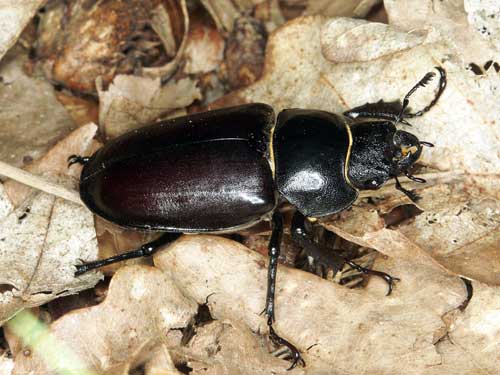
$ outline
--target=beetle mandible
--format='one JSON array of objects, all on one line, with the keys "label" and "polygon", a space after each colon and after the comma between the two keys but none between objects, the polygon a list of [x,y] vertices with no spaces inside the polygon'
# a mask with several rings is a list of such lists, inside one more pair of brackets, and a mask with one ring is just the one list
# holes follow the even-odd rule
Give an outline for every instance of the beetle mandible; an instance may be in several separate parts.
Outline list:
[{"label": "beetle mandible", "polygon": [[415,193],[402,187],[398,177],[404,175],[416,182],[425,183],[423,179],[413,176],[410,170],[420,156],[423,146],[433,147],[431,143],[418,140],[416,136],[396,128],[397,123],[410,125],[406,119],[422,115],[435,105],[446,86],[446,74],[442,68],[436,67],[440,75],[439,86],[432,101],[423,109],[413,113],[408,110],[409,98],[418,88],[426,85],[435,73],[427,73],[406,95],[402,101],[369,103],[339,114],[317,110],[289,109],[280,112],[275,123],[273,108],[265,104],[250,104],[206,112],[163,121],[127,133],[110,142],[89,157],[71,155],[69,165],[76,163],[84,164],[79,187],[82,200],[95,214],[124,227],[165,232],[159,238],[132,251],[106,259],[77,265],[76,275],[122,260],[151,255],[161,247],[179,237],[182,233],[225,232],[238,230],[271,217],[272,232],[269,244],[268,282],[265,312],[270,336],[275,343],[287,346],[292,354],[291,369],[300,361],[304,363],[297,348],[273,330],[277,262],[283,230],[283,217],[277,207],[280,200],[286,200],[297,208],[292,223],[292,238],[301,245],[309,256],[328,267],[335,267],[344,262],[362,272],[383,277],[389,286],[388,295],[396,279],[385,273],[364,268],[333,253],[325,257],[304,226],[304,219],[327,216],[349,208],[357,198],[359,190],[376,189],[393,177],[397,188],[413,201],[419,198]]}]

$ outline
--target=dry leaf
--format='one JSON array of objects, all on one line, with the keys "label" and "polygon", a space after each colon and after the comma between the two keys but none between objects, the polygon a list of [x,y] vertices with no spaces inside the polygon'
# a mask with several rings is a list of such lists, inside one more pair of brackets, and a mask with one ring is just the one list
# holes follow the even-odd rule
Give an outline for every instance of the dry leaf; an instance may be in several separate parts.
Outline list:
[{"label": "dry leaf", "polygon": [[196,82],[188,78],[162,85],[160,78],[153,79],[145,77],[117,75],[107,91],[102,90],[102,86],[98,83],[98,90],[100,101],[99,121],[103,132],[108,138],[113,138],[135,128],[152,122],[178,109],[188,106],[196,99],[201,99],[199,90],[196,86]]},{"label": "dry leaf", "polygon": [[19,48],[14,48],[2,61],[0,65],[0,96],[2,100],[2,108],[0,112],[0,159],[14,166],[20,166],[27,164],[43,155],[54,143],[68,133],[75,126],[65,109],[56,99],[53,86],[47,82],[27,76],[23,70],[23,65],[27,58],[27,54]]},{"label": "dry leaf", "polygon": [[[192,375],[201,374],[212,375],[227,374],[236,375],[257,374],[285,374],[283,367],[283,361],[270,355],[267,348],[263,346],[261,340],[246,327],[239,327],[228,322],[213,321],[197,329],[196,334],[186,347],[171,348],[172,355],[178,362],[185,361],[192,370]],[[296,369],[295,373],[300,374],[305,373],[300,369]]]},{"label": "dry leaf", "polygon": [[9,358],[6,354],[7,353],[4,353],[0,355],[0,374],[5,375],[9,375],[11,374],[14,367],[14,362],[13,358]]},{"label": "dry leaf", "polygon": [[44,0],[26,0],[22,1],[16,0],[4,0],[0,5],[0,61],[5,54],[15,43],[23,30],[35,14],[38,9],[44,2]]},{"label": "dry leaf", "polygon": [[[176,29],[182,36],[177,50],[173,59],[163,66],[157,67],[145,67],[143,70],[144,76],[152,78],[161,78],[164,80],[172,76],[176,71],[180,63],[184,57],[185,50],[187,45],[189,30],[189,16],[186,3],[186,0],[182,0],[178,1],[168,0],[165,5],[169,5],[165,8],[157,8],[156,17],[154,21],[154,26],[158,33],[162,39],[163,43],[172,44],[172,42],[166,42],[168,30],[168,25],[161,21],[165,18],[165,13],[169,15],[169,20],[175,21]],[[174,46],[170,45],[170,47],[166,46],[166,50],[173,54],[173,50]],[[182,31],[180,26],[182,22]]]},{"label": "dry leaf", "polygon": [[[37,349],[36,342],[31,343],[35,348],[31,356],[25,357],[21,351],[16,356],[13,374],[25,374],[30,372],[48,374],[59,374],[65,371],[82,371],[82,367],[89,371],[94,371],[100,374],[127,374],[129,370],[151,358],[152,350],[164,341],[166,335],[170,330],[185,327],[196,312],[196,304],[182,295],[169,277],[153,267],[134,266],[123,268],[115,274],[110,285],[107,298],[99,305],[75,311],[60,318],[49,326],[48,335],[58,346],[70,352],[78,361],[70,362],[64,358],[47,358],[51,348],[41,347]],[[10,328],[15,329],[16,322],[12,322]]]},{"label": "dry leaf", "polygon": [[381,2],[381,0],[351,0],[347,1],[343,0],[309,0],[306,9],[302,15],[313,15],[318,14],[330,17],[350,17],[361,18],[366,17],[372,8]]},{"label": "dry leaf", "polygon": [[171,358],[167,348],[165,345],[161,345],[160,347],[156,349],[152,355],[150,360],[146,363],[144,367],[144,371],[145,375],[182,375],[182,373],[177,370],[174,363]]},{"label": "dry leaf", "polygon": [[[96,2],[89,3],[79,0],[68,3],[51,4],[41,16],[42,20],[39,30],[43,42],[37,50],[38,57],[43,59],[46,76],[75,91],[96,94],[95,79],[99,76],[106,87],[116,74],[130,74],[139,66],[156,66],[166,64],[176,52],[171,50],[172,46],[162,47],[169,35],[171,43],[180,41],[184,32],[182,22],[182,11],[177,2],[166,0],[132,0],[125,2],[116,1]],[[172,22],[168,24],[158,24],[166,19]],[[173,14],[166,14],[166,10],[162,13],[159,9],[167,9]]]},{"label": "dry leaf", "polygon": [[188,74],[193,74],[206,73],[218,69],[222,63],[225,44],[224,40],[219,32],[212,25],[205,22],[201,22],[198,18],[191,23],[191,26],[187,42],[184,57],[185,63],[184,72]]},{"label": "dry leaf", "polygon": [[427,29],[436,34],[438,38],[446,40],[453,53],[460,57],[466,63],[472,62],[481,63],[498,58],[498,54],[500,42],[500,33],[496,32],[498,28],[498,5],[493,2],[471,0],[457,1],[435,2],[431,0],[408,0],[404,1],[394,0],[384,0],[384,6],[388,14],[390,24],[395,26],[402,30]]},{"label": "dry leaf", "polygon": [[[78,177],[81,171],[81,167],[75,166],[68,168],[68,157],[73,154],[80,155],[87,155],[88,151],[93,143],[97,128],[96,124],[88,124],[75,130],[49,150],[44,156],[27,166],[26,170],[34,174],[39,175],[45,174],[50,175],[66,175],[74,178]],[[28,195],[33,189],[14,180],[10,180],[5,183],[5,188],[8,195],[14,206],[18,206]]]},{"label": "dry leaf", "polygon": [[366,20],[345,18],[338,18],[327,21],[323,27],[321,39],[322,51],[323,56],[328,60],[335,63],[358,62],[373,60],[399,52],[413,48],[424,43],[426,35],[425,33],[416,31],[411,33],[404,32],[400,32],[388,25],[380,23],[367,22]]},{"label": "dry leaf", "polygon": [[[405,261],[393,260],[385,270],[406,281],[397,285],[397,289],[391,297],[383,298],[386,286],[374,281],[374,288],[361,291],[347,289],[301,271],[280,267],[278,273],[276,316],[275,330],[300,348],[308,365],[304,371],[311,374],[330,373],[333,368],[340,373],[356,373],[362,370],[368,373],[420,373],[428,366],[440,362],[440,356],[433,345],[447,330],[441,318],[444,314],[460,305],[465,296],[465,289],[459,279],[448,276],[437,269],[423,265],[412,265]],[[185,295],[202,304],[211,293],[208,303],[213,317],[223,321],[228,320],[234,324],[247,325],[251,330],[266,333],[265,317],[260,314],[264,306],[267,279],[266,258],[261,256],[230,240],[211,236],[185,236],[155,257],[155,264],[172,278]]]},{"label": "dry leaf", "polygon": [[0,283],[4,285],[3,292],[0,296],[0,324],[8,319],[22,307],[38,306],[59,296],[73,294],[94,285],[99,279],[99,275],[89,275],[82,278],[74,278],[75,266],[81,259],[96,257],[97,247],[92,214],[84,207],[47,194],[37,192],[25,200],[21,205],[0,221]]},{"label": "dry leaf", "polygon": [[[99,279],[98,275],[88,275],[82,278],[74,278],[75,265],[83,258],[94,258],[97,254],[97,246],[93,216],[87,208],[48,194],[35,191],[26,186],[11,180],[4,184],[6,195],[1,204],[3,216],[0,222],[0,283],[4,285],[3,292],[0,296],[0,322],[3,322],[24,307],[38,306],[59,296],[72,294],[95,285]],[[67,169],[67,157],[72,153],[84,153],[91,142],[97,127],[91,124],[76,130],[65,139],[58,144],[41,159],[31,164],[29,169],[34,173],[48,173],[45,178],[55,178],[50,176],[59,175],[58,183],[74,188],[74,181],[60,175],[65,172],[71,175],[72,171]]]}]

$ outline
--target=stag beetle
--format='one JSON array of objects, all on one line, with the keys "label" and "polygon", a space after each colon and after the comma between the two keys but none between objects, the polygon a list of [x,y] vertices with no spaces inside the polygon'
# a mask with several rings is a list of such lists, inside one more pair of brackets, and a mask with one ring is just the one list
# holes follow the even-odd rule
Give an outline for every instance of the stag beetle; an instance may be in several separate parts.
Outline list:
[{"label": "stag beetle", "polygon": [[177,238],[183,233],[225,232],[239,230],[271,217],[272,233],[269,244],[269,264],[265,313],[271,339],[278,344],[287,346],[292,354],[292,369],[302,358],[296,347],[278,335],[273,328],[277,262],[283,230],[283,216],[277,208],[279,201],[285,200],[297,208],[292,223],[292,236],[310,256],[330,266],[345,262],[362,272],[383,277],[388,284],[390,294],[395,278],[385,273],[367,269],[332,253],[327,260],[304,226],[304,220],[330,215],[349,208],[357,198],[359,190],[376,189],[393,177],[397,188],[413,201],[419,199],[415,193],[402,187],[398,177],[404,175],[415,182],[424,183],[423,179],[413,176],[409,170],[420,157],[423,146],[433,147],[431,143],[418,140],[416,136],[396,128],[397,123],[408,125],[407,119],[422,115],[435,105],[446,86],[446,74],[442,68],[436,67],[440,75],[439,86],[432,101],[423,109],[413,113],[408,110],[409,98],[418,88],[426,85],[435,74],[430,71],[406,94],[403,101],[368,103],[340,114],[308,109],[289,109],[281,111],[275,120],[273,108],[265,104],[250,104],[200,113],[163,121],[127,133],[113,140],[89,157],[73,155],[68,159],[70,165],[76,163],[83,164],[79,187],[81,198],[92,212],[116,224],[134,229],[164,232],[159,238],[132,251],[106,259],[76,265],[76,275],[117,261],[151,255],[161,247]]}]

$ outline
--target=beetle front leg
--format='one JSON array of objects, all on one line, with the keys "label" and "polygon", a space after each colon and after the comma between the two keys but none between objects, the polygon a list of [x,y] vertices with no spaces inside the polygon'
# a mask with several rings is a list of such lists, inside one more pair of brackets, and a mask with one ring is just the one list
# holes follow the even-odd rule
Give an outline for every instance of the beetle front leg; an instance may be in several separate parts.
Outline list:
[{"label": "beetle front leg", "polygon": [[300,361],[305,367],[305,362],[302,358],[297,348],[292,344],[275,333],[272,325],[275,319],[275,293],[278,259],[280,252],[280,248],[283,232],[283,218],[282,213],[277,210],[273,213],[272,220],[272,232],[268,248],[269,250],[269,257],[268,278],[266,302],[265,312],[268,318],[267,322],[269,329],[269,334],[272,341],[279,346],[284,345],[291,351],[292,355],[293,361],[288,370],[293,369]]},{"label": "beetle front leg", "polygon": [[80,155],[72,154],[74,155],[70,155],[67,160],[68,162],[68,168],[72,166],[73,164],[77,164],[84,165],[89,161],[90,157],[84,157]]},{"label": "beetle front leg", "polygon": [[162,234],[159,238],[143,245],[139,248],[135,250],[104,259],[91,262],[84,263],[76,266],[75,276],[78,276],[91,270],[105,266],[110,264],[129,259],[137,258],[145,256],[150,256],[152,255],[163,246],[177,239],[182,233],[167,233]]},{"label": "beetle front leg", "polygon": [[302,247],[308,256],[310,256],[317,262],[330,269],[337,271],[346,263],[351,267],[365,274],[368,274],[380,277],[388,284],[388,291],[386,295],[391,295],[395,281],[401,280],[384,272],[369,269],[361,266],[344,257],[332,252],[328,252],[314,241],[311,235],[307,230],[304,224],[306,217],[296,210],[292,220],[292,227],[291,229],[292,239]]}]

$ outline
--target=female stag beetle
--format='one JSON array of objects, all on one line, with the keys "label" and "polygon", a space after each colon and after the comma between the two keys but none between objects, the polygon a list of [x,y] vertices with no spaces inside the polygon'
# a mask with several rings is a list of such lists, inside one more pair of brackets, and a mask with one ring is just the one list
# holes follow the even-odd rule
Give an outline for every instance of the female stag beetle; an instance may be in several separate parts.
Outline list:
[{"label": "female stag beetle", "polygon": [[77,265],[76,275],[121,260],[151,255],[162,246],[178,238],[182,233],[225,232],[238,230],[270,217],[272,221],[272,234],[270,240],[267,294],[265,311],[271,339],[276,343],[288,347],[293,357],[292,369],[302,358],[296,347],[276,334],[272,326],[274,319],[274,298],[278,257],[283,229],[283,215],[276,209],[281,197],[298,209],[292,221],[292,236],[312,258],[330,268],[346,263],[362,272],[383,277],[388,284],[390,294],[395,278],[385,273],[367,269],[330,252],[327,258],[305,229],[304,220],[333,214],[350,207],[358,196],[358,190],[377,189],[389,179],[395,178],[397,188],[414,201],[418,198],[414,193],[403,188],[397,178],[403,174],[414,181],[424,183],[423,179],[412,176],[410,170],[421,154],[423,146],[433,147],[431,143],[419,141],[416,136],[395,128],[398,123],[409,125],[406,119],[422,115],[435,105],[446,86],[445,70],[437,66],[440,77],[439,87],[432,101],[422,110],[412,113],[408,109],[409,98],[417,88],[425,86],[435,74],[429,72],[408,92],[403,101],[369,103],[340,114],[316,110],[292,109],[280,111],[275,124],[273,108],[264,104],[251,104],[201,113],[164,121],[125,134],[108,143],[90,157],[70,156],[69,164],[84,164],[79,185],[82,200],[94,213],[114,223],[131,228],[166,232],[156,240],[148,243],[133,251],[106,259]]}]

